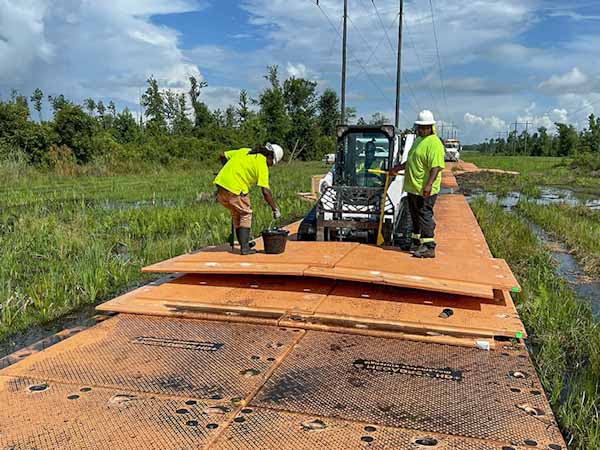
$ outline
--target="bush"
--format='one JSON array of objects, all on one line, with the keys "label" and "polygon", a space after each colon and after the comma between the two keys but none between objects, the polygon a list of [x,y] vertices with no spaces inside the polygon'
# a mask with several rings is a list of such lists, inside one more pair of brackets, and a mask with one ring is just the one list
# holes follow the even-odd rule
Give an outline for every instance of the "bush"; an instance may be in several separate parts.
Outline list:
[{"label": "bush", "polygon": [[596,176],[600,176],[600,154],[594,153],[582,153],[573,160],[570,165],[571,168],[577,170],[581,175]]}]

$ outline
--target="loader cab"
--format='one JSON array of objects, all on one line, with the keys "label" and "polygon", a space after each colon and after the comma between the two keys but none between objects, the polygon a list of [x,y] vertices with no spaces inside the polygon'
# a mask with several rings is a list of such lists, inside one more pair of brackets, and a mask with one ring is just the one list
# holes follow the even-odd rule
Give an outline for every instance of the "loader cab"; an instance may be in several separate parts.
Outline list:
[{"label": "loader cab", "polygon": [[394,143],[394,131],[392,127],[339,126],[338,131],[338,145],[333,184],[341,186],[368,187],[383,187],[385,180],[385,175],[370,172],[371,169],[386,171],[391,167],[392,163]]}]

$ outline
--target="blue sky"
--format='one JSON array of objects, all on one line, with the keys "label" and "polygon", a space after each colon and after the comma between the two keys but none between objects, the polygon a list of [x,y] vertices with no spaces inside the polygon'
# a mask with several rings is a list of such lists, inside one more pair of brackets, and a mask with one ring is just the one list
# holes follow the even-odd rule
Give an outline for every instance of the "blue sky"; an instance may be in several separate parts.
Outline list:
[{"label": "blue sky", "polygon": [[[240,89],[247,89],[253,97],[265,86],[263,76],[268,64],[279,64],[282,77],[301,76],[318,81],[320,89],[330,87],[339,91],[341,0],[320,0],[320,10],[312,0],[109,0],[101,2],[78,0],[0,0],[0,94],[5,96],[13,87],[26,94],[39,86],[47,94],[63,93],[78,102],[89,96],[135,109],[146,78],[153,74],[166,89],[186,90],[190,74],[206,80],[210,86],[203,91],[204,100],[213,108],[224,108],[237,101]],[[555,121],[565,121],[584,127],[587,114],[600,111],[600,1],[578,0],[568,2],[533,0],[433,0],[444,88],[441,83],[429,4],[426,0],[406,0],[404,20],[402,126],[409,126],[419,109],[430,108],[443,123],[455,125],[463,142],[476,142],[507,130],[514,121],[552,128]],[[350,0],[348,104],[357,108],[359,116],[367,118],[380,111],[393,120],[397,0]],[[373,4],[381,15],[382,26]]]}]

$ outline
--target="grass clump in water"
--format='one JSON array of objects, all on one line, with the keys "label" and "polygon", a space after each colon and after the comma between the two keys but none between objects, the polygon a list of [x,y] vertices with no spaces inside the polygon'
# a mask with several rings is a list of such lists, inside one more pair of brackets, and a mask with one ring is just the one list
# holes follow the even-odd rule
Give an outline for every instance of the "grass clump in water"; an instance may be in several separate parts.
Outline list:
[{"label": "grass clump in water", "polygon": [[600,326],[594,321],[589,304],[577,300],[565,281],[556,276],[551,257],[539,242],[527,224],[516,216],[506,213],[499,205],[491,205],[481,198],[472,203],[472,207],[495,257],[507,259],[524,290],[516,296],[516,304],[529,336],[529,342],[536,367],[561,428],[573,449],[600,449],[600,422],[598,409],[600,402]]},{"label": "grass clump in water", "polygon": [[520,202],[517,206],[518,212],[551,234],[557,239],[565,243],[569,249],[574,251],[575,255],[584,268],[587,274],[596,277],[600,277],[600,211],[594,211],[583,206],[573,207],[564,204],[546,205],[539,205],[532,202]]}]

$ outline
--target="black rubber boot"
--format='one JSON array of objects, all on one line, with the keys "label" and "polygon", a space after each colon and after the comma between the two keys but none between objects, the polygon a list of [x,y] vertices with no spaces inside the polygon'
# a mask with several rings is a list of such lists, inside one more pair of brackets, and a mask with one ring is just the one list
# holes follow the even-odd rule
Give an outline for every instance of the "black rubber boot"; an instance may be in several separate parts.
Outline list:
[{"label": "black rubber boot", "polygon": [[411,242],[409,250],[410,253],[413,254],[420,248],[421,244],[419,239],[412,239]]},{"label": "black rubber boot", "polygon": [[250,243],[250,228],[241,227],[236,230],[239,243],[240,243],[240,253],[243,255],[255,254],[256,250],[252,249]]},{"label": "black rubber boot", "polygon": [[435,247],[425,245],[421,245],[414,253],[413,256],[419,258],[435,258]]}]

